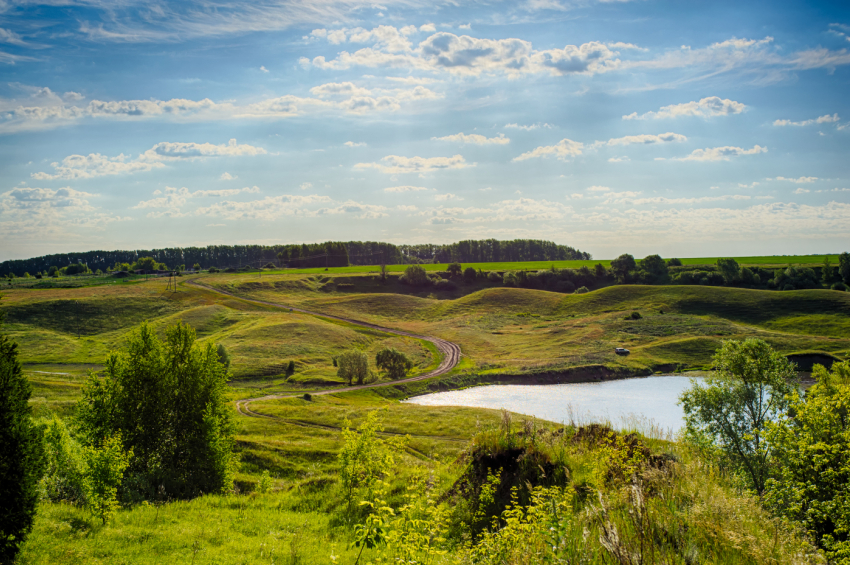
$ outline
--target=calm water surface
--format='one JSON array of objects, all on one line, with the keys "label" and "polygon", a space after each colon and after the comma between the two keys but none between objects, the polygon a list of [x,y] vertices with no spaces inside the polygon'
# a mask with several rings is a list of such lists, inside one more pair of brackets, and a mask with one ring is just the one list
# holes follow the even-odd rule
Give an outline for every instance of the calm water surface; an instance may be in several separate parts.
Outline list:
[{"label": "calm water surface", "polygon": [[677,431],[683,426],[683,411],[677,404],[679,394],[690,386],[690,378],[678,374],[602,382],[544,385],[489,385],[462,390],[437,393],[415,397],[407,401],[415,404],[437,406],[460,406],[504,409],[556,422],[609,422],[618,428],[638,426],[642,428],[654,423],[666,431]]}]

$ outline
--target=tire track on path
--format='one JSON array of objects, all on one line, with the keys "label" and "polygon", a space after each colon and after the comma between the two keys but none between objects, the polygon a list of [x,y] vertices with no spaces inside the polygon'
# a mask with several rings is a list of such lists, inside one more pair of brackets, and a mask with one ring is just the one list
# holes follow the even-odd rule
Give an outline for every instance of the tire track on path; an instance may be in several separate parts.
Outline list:
[{"label": "tire track on path", "polygon": [[[390,382],[358,385],[329,389],[324,389],[308,393],[312,396],[316,396],[374,388],[378,388],[423,380],[444,374],[450,371],[459,363],[461,355],[460,347],[456,344],[436,337],[424,336],[353,319],[316,312],[273,302],[247,298],[198,282],[194,279],[186,281],[186,284],[238,299],[247,302],[289,310],[318,317],[340,321],[396,335],[418,339],[430,342],[442,353],[443,357],[439,367],[427,373]],[[273,394],[264,396],[240,400],[236,402],[237,411],[243,416],[276,419],[276,417],[258,413],[251,410],[250,404],[254,402],[297,397],[302,395],[294,394]]]}]

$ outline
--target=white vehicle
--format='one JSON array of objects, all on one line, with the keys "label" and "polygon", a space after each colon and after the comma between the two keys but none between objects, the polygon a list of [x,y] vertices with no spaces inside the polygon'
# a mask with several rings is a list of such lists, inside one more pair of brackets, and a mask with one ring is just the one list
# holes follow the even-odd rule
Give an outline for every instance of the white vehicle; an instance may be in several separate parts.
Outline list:
[{"label": "white vehicle", "polygon": [[615,349],[615,353],[621,355],[626,355],[630,353],[629,349],[618,347],[616,348]]}]

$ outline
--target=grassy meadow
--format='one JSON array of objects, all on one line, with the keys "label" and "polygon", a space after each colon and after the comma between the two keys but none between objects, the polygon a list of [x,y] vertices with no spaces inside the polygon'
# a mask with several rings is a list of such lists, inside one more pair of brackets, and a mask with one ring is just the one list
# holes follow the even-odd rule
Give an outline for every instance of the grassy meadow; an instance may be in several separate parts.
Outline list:
[{"label": "grassy meadow", "polygon": [[[452,374],[411,387],[256,401],[251,408],[266,418],[236,417],[239,464],[235,492],[187,501],[137,505],[120,510],[113,521],[104,526],[83,509],[65,504],[42,503],[34,530],[24,548],[20,563],[354,563],[359,549],[351,546],[353,519],[341,512],[337,458],[346,421],[359,426],[369,411],[378,410],[384,425],[383,438],[410,437],[387,481],[385,497],[392,505],[400,504],[415,477],[423,476],[442,497],[470,465],[470,441],[504,427],[502,413],[483,409],[416,406],[396,400],[438,386],[458,386],[507,375],[521,379],[541,374],[605,369],[624,375],[683,369],[706,369],[721,340],[758,336],[783,353],[818,351],[845,358],[850,356],[850,293],[816,290],[779,292],[703,286],[613,286],[580,295],[511,288],[489,288],[483,283],[461,284],[453,291],[420,290],[399,284],[394,276],[386,285],[361,267],[359,272],[216,274],[181,278],[177,293],[165,292],[166,279],[77,288],[4,290],[0,308],[6,315],[6,330],[17,343],[32,386],[35,417],[71,417],[88,371],[98,369],[111,349],[120,347],[127,332],[145,320],[159,330],[180,320],[192,324],[201,340],[224,344],[232,356],[232,399],[279,393],[295,394],[340,385],[331,358],[352,346],[371,354],[388,345],[405,351],[415,362],[414,373],[427,371],[438,363],[437,352],[426,342],[248,301],[261,300],[447,339],[461,345],[464,360]],[[654,453],[669,453],[681,462],[683,472],[663,479],[671,497],[660,515],[690,536],[679,541],[702,548],[715,558],[699,562],[750,563],[817,562],[798,533],[784,530],[725,477],[669,438],[645,438]],[[628,518],[628,497],[598,478],[602,454],[590,445],[559,442],[546,436],[563,454],[573,474],[609,495],[612,515]],[[600,524],[589,519],[592,502],[576,499],[575,536],[585,529],[597,540]],[[228,296],[187,284],[189,278],[233,294]],[[449,555],[423,562],[440,562],[464,555],[461,541]],[[270,492],[257,491],[263,471],[273,478]],[[381,551],[367,549],[360,563],[377,560]],[[630,356],[615,356],[613,348],[629,347]],[[583,562],[603,563],[601,552]],[[514,414],[514,427],[523,429],[522,417]],[[295,361],[295,373],[286,374],[288,361]],[[552,431],[555,424],[533,424]]]}]

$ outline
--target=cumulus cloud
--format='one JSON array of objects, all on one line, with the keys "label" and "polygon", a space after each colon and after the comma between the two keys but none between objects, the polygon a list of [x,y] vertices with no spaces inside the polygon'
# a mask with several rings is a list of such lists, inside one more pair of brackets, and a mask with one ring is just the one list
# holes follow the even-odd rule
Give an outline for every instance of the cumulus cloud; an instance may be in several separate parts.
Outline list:
[{"label": "cumulus cloud", "polygon": [[639,115],[635,112],[621,117],[625,120],[639,120],[673,118],[691,116],[707,118],[717,116],[723,116],[742,113],[747,107],[742,103],[714,96],[710,96],[697,101],[671,105],[661,107],[657,112],[652,111]]},{"label": "cumulus cloud", "polygon": [[182,217],[190,214],[181,209],[190,199],[205,197],[228,197],[243,193],[258,193],[260,189],[256,186],[238,189],[206,190],[190,191],[187,187],[176,188],[167,186],[164,192],[158,190],[154,192],[155,198],[140,202],[132,209],[152,209],[146,216],[151,218],[164,217]]},{"label": "cumulus cloud", "polygon": [[608,162],[615,163],[622,162],[626,162],[630,161],[629,157],[625,156],[620,156],[622,157],[612,157],[608,159]]},{"label": "cumulus cloud", "polygon": [[364,169],[373,168],[387,174],[423,173],[437,170],[458,169],[475,166],[475,163],[471,164],[467,163],[462,155],[458,154],[450,157],[437,157],[427,158],[415,156],[409,157],[389,155],[381,159],[381,163],[359,163],[355,165],[355,169]]},{"label": "cumulus cloud", "polygon": [[585,144],[565,138],[560,141],[555,145],[549,146],[540,146],[513,159],[513,161],[521,161],[534,158],[554,156],[562,160],[581,155]]},{"label": "cumulus cloud", "polygon": [[404,185],[403,186],[398,186],[390,187],[383,189],[384,192],[397,193],[410,192],[423,191],[427,191],[431,189],[425,187]]},{"label": "cumulus cloud", "polygon": [[452,193],[447,193],[443,194],[439,194],[435,195],[435,200],[439,201],[458,200],[463,200],[463,198],[456,195]]},{"label": "cumulus cloud", "polygon": [[767,148],[756,145],[751,149],[744,149],[739,147],[729,146],[700,149],[694,150],[689,156],[678,158],[673,158],[670,160],[683,161],[728,161],[733,157],[745,155],[751,155],[768,152]]},{"label": "cumulus cloud", "polygon": [[800,187],[797,188],[797,189],[792,192],[795,194],[805,194],[810,192],[810,190]]},{"label": "cumulus cloud", "polygon": [[214,217],[230,220],[251,220],[270,221],[286,216],[315,217],[346,214],[358,219],[373,219],[387,216],[388,207],[362,203],[351,200],[338,202],[327,196],[319,195],[281,195],[250,201],[224,201],[196,209],[192,214],[202,216]]},{"label": "cumulus cloud", "polygon": [[299,185],[299,189],[302,190],[307,190],[313,187],[313,184],[310,182],[304,182]]},{"label": "cumulus cloud", "polygon": [[358,142],[348,141],[344,143],[345,146],[350,147],[362,147],[367,146],[367,142]]},{"label": "cumulus cloud", "polygon": [[797,126],[801,127],[815,124],[832,123],[840,121],[840,119],[837,113],[830,115],[819,116],[818,118],[801,121],[793,121],[786,119],[778,119],[773,122],[773,126]]},{"label": "cumulus cloud", "polygon": [[224,156],[252,156],[266,154],[266,149],[245,144],[238,144],[234,138],[226,144],[167,142],[158,143],[134,159],[123,154],[111,158],[102,154],[74,155],[66,157],[60,162],[51,163],[55,173],[39,172],[31,174],[32,178],[40,180],[71,179],[87,179],[102,176],[145,172],[164,167],[166,162]]},{"label": "cumulus cloud", "polygon": [[571,210],[569,206],[556,202],[521,197],[514,200],[504,200],[485,206],[457,207],[447,207],[442,205],[425,209],[419,212],[419,216],[424,218],[425,224],[436,225],[463,225],[517,221],[521,222],[555,220],[563,219]]},{"label": "cumulus cloud", "polygon": [[228,172],[224,172],[220,177],[220,180],[233,180],[238,178],[238,176],[232,175]]},{"label": "cumulus cloud", "polygon": [[562,49],[535,50],[530,42],[516,38],[496,39],[477,38],[466,35],[457,35],[447,32],[436,32],[414,47],[403,32],[389,26],[380,26],[371,30],[344,30],[332,40],[328,30],[320,31],[317,36],[326,37],[333,43],[372,43],[372,47],[366,47],[353,52],[342,51],[331,61],[320,55],[312,59],[303,58],[300,64],[331,70],[344,70],[354,66],[371,67],[391,67],[446,72],[459,75],[502,74],[515,78],[524,74],[544,73],[554,75],[585,74],[590,75],[614,69],[619,65],[618,52],[599,42],[589,42],[578,46],[569,44]]},{"label": "cumulus cloud", "polygon": [[487,145],[492,144],[501,145],[508,144],[511,140],[500,133],[497,137],[488,138],[485,136],[478,134],[465,134],[461,132],[461,133],[440,137],[431,137],[432,140],[448,141],[474,144],[481,145]]}]

